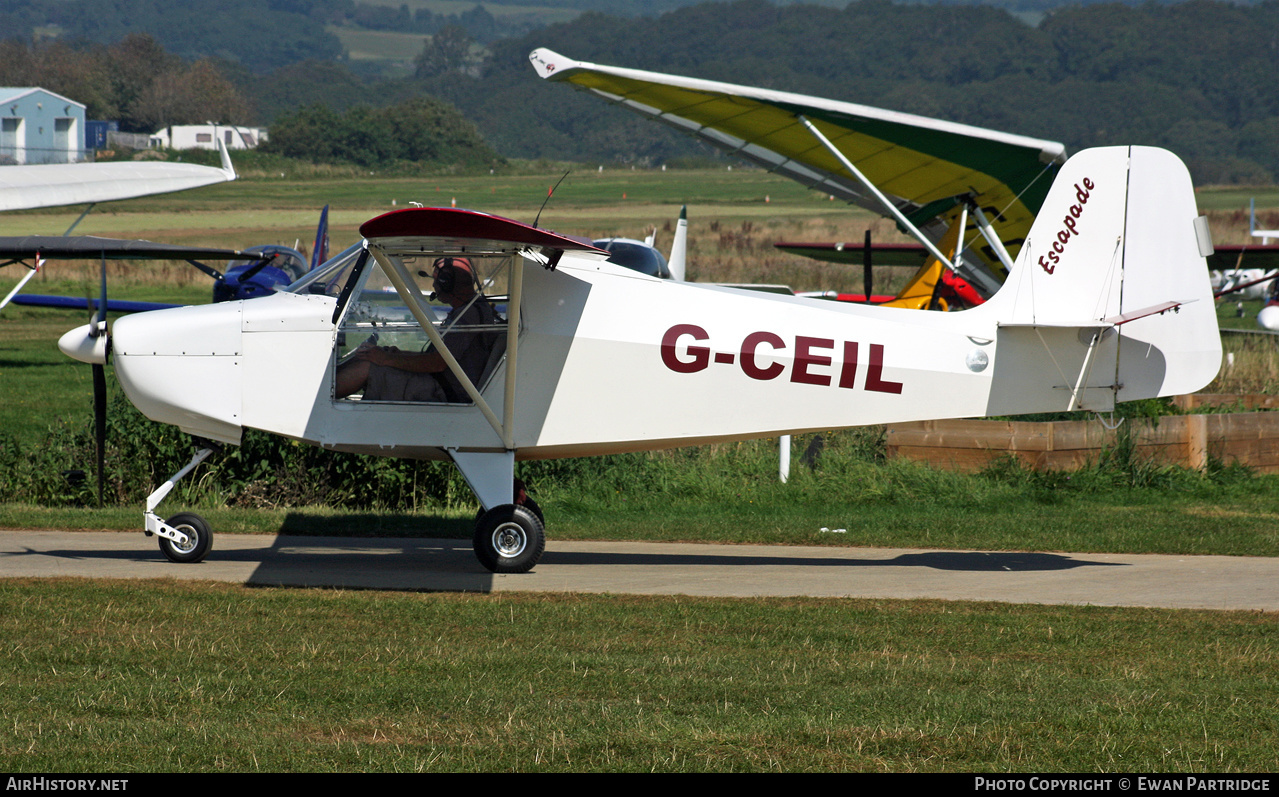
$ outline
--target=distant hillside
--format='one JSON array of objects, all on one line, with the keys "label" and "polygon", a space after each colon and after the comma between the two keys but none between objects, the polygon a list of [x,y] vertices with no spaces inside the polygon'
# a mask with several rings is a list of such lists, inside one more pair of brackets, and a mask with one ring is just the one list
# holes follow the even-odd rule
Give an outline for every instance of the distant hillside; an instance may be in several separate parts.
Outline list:
[{"label": "distant hillside", "polygon": [[[1270,182],[1279,171],[1279,0],[1249,5],[1205,0],[1168,4],[1059,6],[1036,24],[1026,24],[1026,13],[1056,5],[1054,0],[998,0],[1022,15],[984,4],[894,4],[886,0],[859,0],[842,7],[745,0],[690,5],[684,0],[623,3],[618,0],[530,0],[517,6],[498,1],[475,6],[431,0],[13,0],[0,7],[0,28],[25,37],[38,30],[107,41],[127,30],[151,30],[167,51],[197,63],[211,86],[214,64],[245,100],[243,117],[265,123],[305,106],[323,104],[340,113],[356,105],[389,106],[426,94],[454,103],[504,157],[609,162],[652,163],[712,154],[685,137],[568,88],[540,81],[527,64],[528,51],[544,45],[577,59],[792,91],[888,108],[1065,142],[1072,149],[1117,143],[1165,146],[1185,158],[1200,183]],[[101,96],[83,101],[133,114],[139,127],[149,122],[143,95],[120,96],[118,81],[86,69],[80,82]],[[522,35],[492,40],[498,28],[567,12],[580,16]],[[65,66],[77,59],[48,59],[49,88],[70,83]],[[31,64],[0,69],[25,81],[37,81]],[[349,44],[346,53],[333,30],[341,30]],[[637,20],[635,12],[665,12]]]},{"label": "distant hillside", "polygon": [[[364,72],[393,74],[404,69],[404,58],[369,47],[366,32],[430,36],[449,24],[461,27],[476,41],[487,44],[574,19],[580,13],[598,13],[620,18],[653,17],[698,4],[702,0],[486,0],[472,3],[465,0],[6,0],[0,4],[0,38],[30,41],[33,36],[79,39],[110,45],[131,33],[149,33],[170,52],[189,60],[217,58],[243,65],[259,73],[309,59],[330,60],[349,58],[352,66]],[[1050,11],[1065,6],[1089,5],[1097,0],[943,0],[938,5],[988,6],[1004,9],[1035,25]],[[804,0],[809,5],[842,10],[848,0]],[[771,0],[777,6],[798,5],[792,0]],[[1129,5],[1146,5],[1148,0],[1122,0]]]},{"label": "distant hillside", "polygon": [[568,88],[536,79],[526,60],[529,50],[545,45],[576,59],[786,90],[883,107],[1065,142],[1071,149],[1116,143],[1166,146],[1187,160],[1199,182],[1269,182],[1279,169],[1279,0],[1248,6],[1202,0],[1167,6],[1098,5],[1060,9],[1033,28],[991,7],[895,5],[883,0],[861,0],[842,10],[810,6],[777,7],[761,0],[687,7],[645,23],[596,13],[494,46],[478,78],[457,71],[418,81],[422,89],[450,100],[478,124],[487,139],[507,156],[644,161],[654,162],[693,152],[685,137]]}]

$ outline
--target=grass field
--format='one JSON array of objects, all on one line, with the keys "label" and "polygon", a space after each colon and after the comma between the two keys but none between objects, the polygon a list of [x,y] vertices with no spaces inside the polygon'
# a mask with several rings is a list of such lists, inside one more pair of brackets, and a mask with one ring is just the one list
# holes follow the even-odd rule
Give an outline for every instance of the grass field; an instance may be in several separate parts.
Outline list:
[{"label": "grass field", "polygon": [[[1274,772],[1279,689],[1273,614],[842,600],[718,600],[600,596],[438,595],[244,588],[201,584],[13,580],[0,582],[0,767],[14,772],[275,771],[833,771]],[[548,480],[537,494],[556,537],[1012,549],[1279,555],[1279,479],[1219,470],[1207,475],[1126,465],[1048,477],[1008,470],[971,478],[867,457],[865,434],[831,435],[815,469],[796,464],[789,485],[777,484],[775,442],[762,441],[584,464],[589,481]],[[571,233],[641,235],[653,224],[661,241],[681,202],[689,201],[696,269],[705,280],[790,282],[800,289],[846,286],[849,272],[773,253],[772,240],[857,240],[872,219],[759,172],[585,172],[566,181],[543,215],[543,225]],[[257,179],[123,204],[88,216],[79,232],[225,246],[308,240],[320,204],[333,203],[334,247],[354,240],[359,222],[411,200],[475,207],[531,222],[555,174],[389,180]],[[63,359],[52,343],[85,314],[9,307],[0,316],[0,430],[37,448],[60,418],[83,428],[90,415],[89,369]],[[228,506],[224,497],[199,508],[219,531],[469,536],[470,505],[394,511]],[[112,291],[122,297],[207,302],[208,279],[185,266],[111,266]],[[49,508],[2,502],[0,527],[138,528],[141,505]],[[1232,340],[1237,365],[1218,387],[1245,392],[1279,389],[1279,366],[1273,339]],[[33,289],[79,295],[95,290],[93,267],[53,265]],[[0,235],[63,231],[77,210],[0,216]],[[1241,235],[1232,194],[1212,216],[1217,240]],[[883,222],[873,222],[880,240],[898,240]]]},{"label": "grass field", "polygon": [[11,772],[475,771],[1272,772],[1276,769],[1276,641],[1271,614],[1011,606],[969,603],[791,599],[731,600],[602,596],[444,595],[271,589],[154,582],[9,581],[0,584],[0,683],[0,767]]}]

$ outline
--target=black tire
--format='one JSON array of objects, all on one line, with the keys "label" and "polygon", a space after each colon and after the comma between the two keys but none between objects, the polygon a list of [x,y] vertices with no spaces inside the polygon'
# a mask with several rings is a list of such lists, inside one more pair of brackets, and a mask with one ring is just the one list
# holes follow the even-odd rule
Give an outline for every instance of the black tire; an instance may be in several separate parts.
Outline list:
[{"label": "black tire", "polygon": [[[530,497],[526,497],[524,501],[519,505],[529,510],[534,514],[545,529],[546,525],[544,514],[535,500]],[[481,507],[477,509],[475,517],[477,523],[485,515],[485,510]]]},{"label": "black tire", "polygon": [[520,505],[534,514],[545,530],[546,522],[542,511],[536,501],[531,496],[526,496],[525,500]]},{"label": "black tire", "polygon": [[525,507],[507,504],[495,507],[482,515],[477,522],[473,540],[473,548],[480,563],[493,573],[524,573],[532,569],[540,559],[545,549],[545,537],[543,525],[536,515]]},{"label": "black tire", "polygon": [[159,537],[159,548],[168,559],[176,563],[197,563],[205,559],[211,549],[213,536],[210,526],[202,517],[193,513],[180,513],[168,519],[166,524],[185,533],[191,540],[188,545],[182,546],[174,541],[164,537]]}]

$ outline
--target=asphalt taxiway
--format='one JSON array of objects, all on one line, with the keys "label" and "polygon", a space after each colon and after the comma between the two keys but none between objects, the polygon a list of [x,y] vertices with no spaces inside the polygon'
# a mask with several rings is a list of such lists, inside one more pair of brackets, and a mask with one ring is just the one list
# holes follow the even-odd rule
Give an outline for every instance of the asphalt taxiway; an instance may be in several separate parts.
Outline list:
[{"label": "asphalt taxiway", "polygon": [[1279,611],[1279,558],[1206,556],[1100,554],[664,543],[549,541],[543,559],[530,574],[491,575],[478,564],[467,540],[312,537],[273,535],[218,535],[208,560],[196,565],[176,565],[163,558],[155,542],[139,533],[2,530],[0,534],[0,577],[176,578],[274,586],[434,591],[563,592],[740,597],[789,596],[931,599],[1020,603]]}]

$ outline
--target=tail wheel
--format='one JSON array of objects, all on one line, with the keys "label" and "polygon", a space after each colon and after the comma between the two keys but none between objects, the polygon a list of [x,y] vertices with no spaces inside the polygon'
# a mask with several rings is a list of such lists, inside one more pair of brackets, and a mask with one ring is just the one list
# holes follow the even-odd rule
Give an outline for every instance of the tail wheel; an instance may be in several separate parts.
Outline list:
[{"label": "tail wheel", "polygon": [[522,573],[531,570],[541,558],[545,547],[544,528],[537,515],[524,506],[507,504],[495,507],[486,512],[477,520],[473,543],[476,556],[485,568],[496,573]]},{"label": "tail wheel", "polygon": [[162,553],[170,560],[177,563],[196,563],[201,561],[210,553],[212,542],[212,531],[207,522],[201,517],[193,513],[181,513],[168,519],[166,524],[184,533],[189,538],[185,544],[160,536],[159,547]]}]

